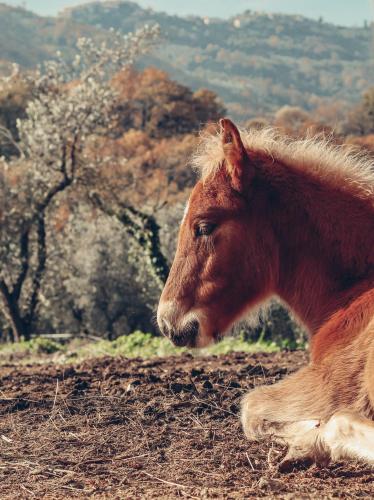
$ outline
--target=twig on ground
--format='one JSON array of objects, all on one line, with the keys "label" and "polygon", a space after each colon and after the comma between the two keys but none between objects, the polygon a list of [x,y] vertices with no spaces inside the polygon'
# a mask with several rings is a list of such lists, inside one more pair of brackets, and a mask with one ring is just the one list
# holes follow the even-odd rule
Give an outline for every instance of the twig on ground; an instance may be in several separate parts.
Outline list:
[{"label": "twig on ground", "polygon": [[248,461],[250,465],[252,470],[254,471],[255,470],[248,454],[248,452],[246,452],[246,456]]},{"label": "twig on ground", "polygon": [[199,399],[194,395],[195,400],[202,404],[204,404],[212,408],[217,410],[234,416],[237,417],[237,414],[226,409],[219,407],[218,405],[212,404],[212,402],[209,403],[209,402],[202,400]]},{"label": "twig on ground", "polygon": [[157,481],[168,485],[184,489],[185,488],[191,488],[188,486],[177,483],[165,480],[161,478],[159,478],[145,471],[138,471]]},{"label": "twig on ground", "polygon": [[25,490],[28,494],[33,496],[34,497],[35,497],[35,493],[28,489],[23,485],[22,484],[20,485],[23,490]]},{"label": "twig on ground", "polygon": [[54,399],[53,404],[50,415],[49,419],[50,421],[53,415],[56,404],[57,398],[59,387],[59,381],[57,377],[56,382],[56,386],[55,395]]}]

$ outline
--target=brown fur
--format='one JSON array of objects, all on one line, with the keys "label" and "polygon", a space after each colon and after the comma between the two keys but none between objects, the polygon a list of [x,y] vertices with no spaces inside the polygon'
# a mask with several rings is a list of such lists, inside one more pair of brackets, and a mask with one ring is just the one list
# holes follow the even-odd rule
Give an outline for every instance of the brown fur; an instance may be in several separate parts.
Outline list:
[{"label": "brown fur", "polygon": [[[197,344],[206,344],[223,333],[250,308],[274,294],[282,298],[309,328],[311,339],[311,365],[273,386],[256,389],[244,398],[242,410],[243,427],[248,438],[256,439],[269,434],[288,443],[291,448],[282,467],[304,459],[322,462],[330,459],[359,458],[374,463],[374,387],[374,177],[372,160],[313,141],[292,143],[269,132],[257,132],[259,136],[239,132],[230,120],[222,120],[219,144],[216,137],[206,139],[195,161],[202,169],[203,177],[193,190],[180,232],[177,253],[160,302],[159,322],[168,321],[171,329],[182,329],[186,319],[194,318],[199,324]],[[207,223],[216,225],[212,235],[197,237],[198,228]],[[359,440],[363,432],[366,439]]]}]

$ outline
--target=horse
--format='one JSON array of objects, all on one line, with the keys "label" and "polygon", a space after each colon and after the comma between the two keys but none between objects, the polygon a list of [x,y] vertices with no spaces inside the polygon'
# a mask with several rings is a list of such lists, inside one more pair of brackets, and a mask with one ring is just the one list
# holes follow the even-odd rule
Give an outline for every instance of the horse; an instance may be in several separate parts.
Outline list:
[{"label": "horse", "polygon": [[310,363],[274,385],[259,387],[245,395],[241,408],[241,420],[246,437],[253,442],[268,437],[287,445],[288,450],[279,467],[285,472],[300,464],[324,464],[339,460],[358,460],[374,465],[374,162],[369,155],[322,138],[291,139],[270,128],[259,130],[240,130],[230,119],[222,119],[216,132],[204,134],[192,162],[200,170],[200,177],[189,198],[179,232],[176,254],[158,306],[157,319],[160,330],[178,346],[202,347],[220,339],[235,323],[272,296],[280,298],[306,327],[310,336]]}]

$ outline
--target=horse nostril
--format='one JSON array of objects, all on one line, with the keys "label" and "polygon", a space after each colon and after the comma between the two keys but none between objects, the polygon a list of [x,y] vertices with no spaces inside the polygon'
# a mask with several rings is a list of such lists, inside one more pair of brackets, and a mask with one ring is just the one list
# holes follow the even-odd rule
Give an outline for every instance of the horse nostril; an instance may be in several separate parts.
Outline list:
[{"label": "horse nostril", "polygon": [[199,321],[193,320],[186,324],[181,330],[173,332],[171,336],[171,340],[175,345],[180,347],[184,346],[195,347],[197,338],[199,331]]},{"label": "horse nostril", "polygon": [[196,320],[195,320],[188,324],[188,330],[190,334],[192,337],[196,337],[198,333],[199,329],[199,322]]}]

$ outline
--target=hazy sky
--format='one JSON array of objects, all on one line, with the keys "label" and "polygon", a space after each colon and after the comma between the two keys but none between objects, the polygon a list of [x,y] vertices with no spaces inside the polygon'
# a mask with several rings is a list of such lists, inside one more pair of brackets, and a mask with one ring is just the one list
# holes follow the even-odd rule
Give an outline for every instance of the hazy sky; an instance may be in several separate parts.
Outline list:
[{"label": "hazy sky", "polygon": [[[356,24],[361,25],[364,20],[374,20],[374,0],[233,0],[155,0],[137,0],[141,6],[150,6],[156,10],[160,10],[181,15],[191,14],[224,17],[228,17],[248,9],[275,12],[303,14],[304,16],[317,18],[321,16],[326,20],[338,24],[349,25]],[[89,0],[24,0],[0,0],[8,4],[16,6],[23,5],[27,8],[43,15],[53,15],[65,7],[87,2]]]}]

